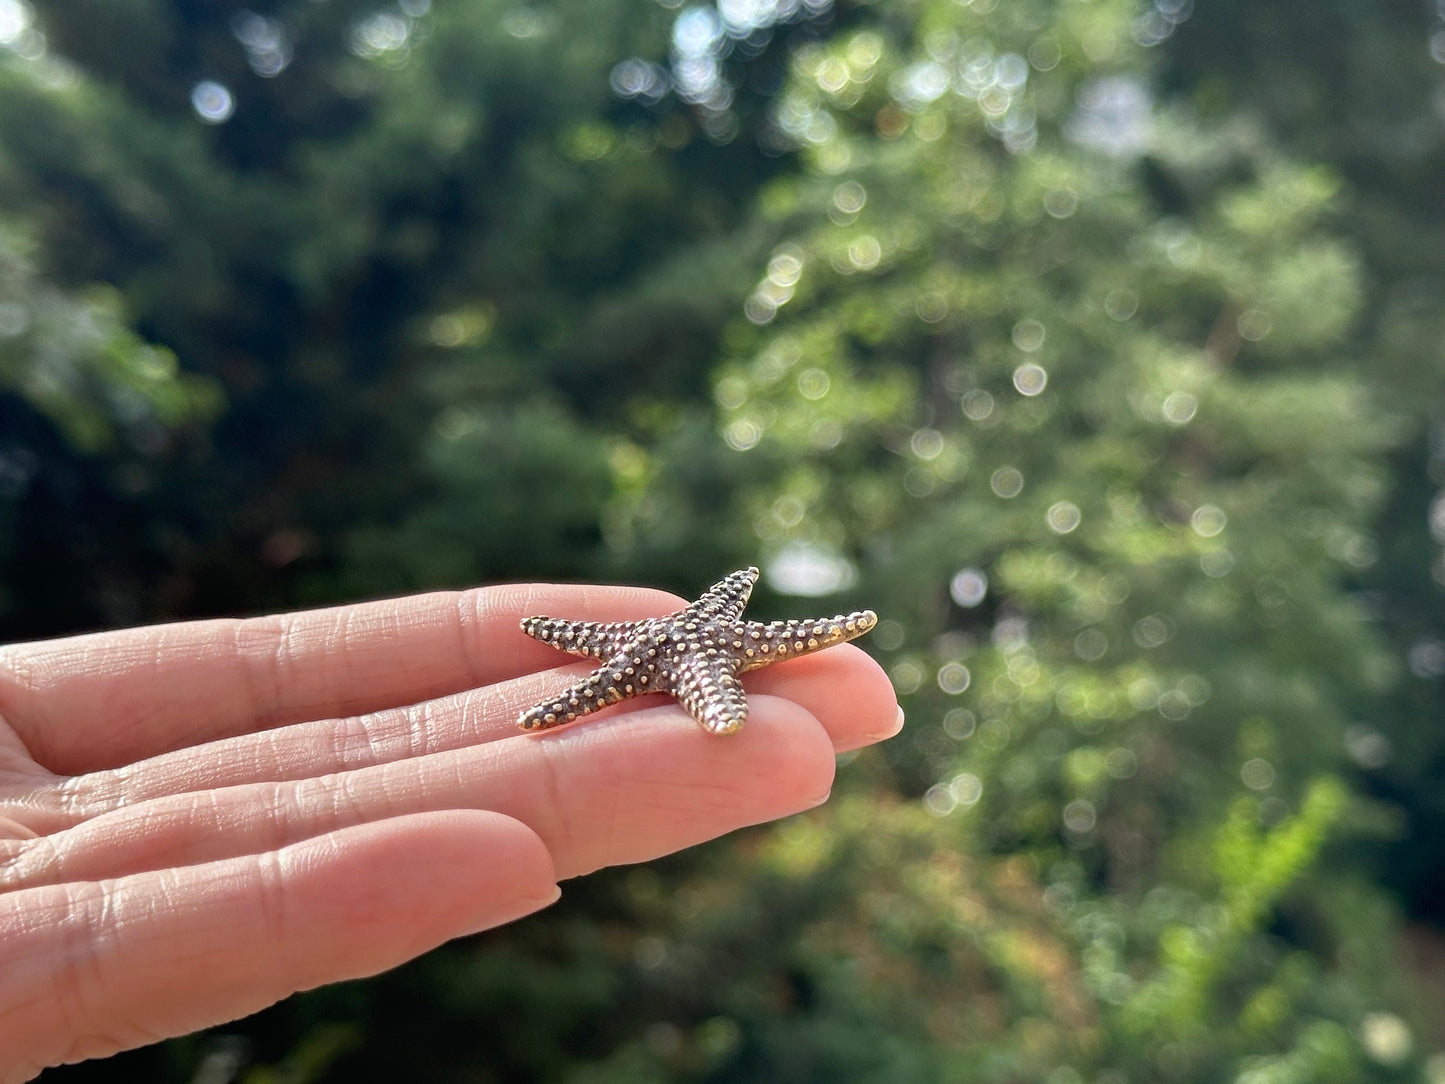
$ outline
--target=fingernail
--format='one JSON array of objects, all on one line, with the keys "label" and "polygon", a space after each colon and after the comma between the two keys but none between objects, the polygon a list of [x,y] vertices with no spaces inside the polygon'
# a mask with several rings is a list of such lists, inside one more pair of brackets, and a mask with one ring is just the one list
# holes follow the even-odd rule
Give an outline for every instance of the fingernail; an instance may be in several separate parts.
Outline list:
[{"label": "fingernail", "polygon": [[905,719],[904,710],[899,706],[892,728],[869,735],[868,738],[871,741],[880,741],[885,740],[894,736],[900,732],[904,725]]},{"label": "fingernail", "polygon": [[553,885],[539,893],[514,900],[511,912],[492,913],[472,927],[461,932],[456,936],[469,936],[484,932],[521,919],[551,906],[562,896],[561,885]]}]

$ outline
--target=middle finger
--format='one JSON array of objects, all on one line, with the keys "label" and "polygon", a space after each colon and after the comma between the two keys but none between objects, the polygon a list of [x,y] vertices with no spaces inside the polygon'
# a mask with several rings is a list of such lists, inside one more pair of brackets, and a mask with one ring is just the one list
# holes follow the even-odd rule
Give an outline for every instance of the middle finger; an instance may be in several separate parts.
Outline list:
[{"label": "middle finger", "polygon": [[463,808],[498,811],[526,823],[548,843],[559,877],[575,876],[606,865],[643,861],[742,827],[809,808],[827,798],[835,762],[832,741],[817,720],[798,705],[773,697],[758,697],[748,727],[723,742],[699,729],[675,706],[639,711],[538,738],[523,736],[312,779],[250,784],[172,795],[109,812],[51,836],[22,842],[0,869],[0,885],[7,889],[117,876],[257,853],[341,828],[411,813]]}]

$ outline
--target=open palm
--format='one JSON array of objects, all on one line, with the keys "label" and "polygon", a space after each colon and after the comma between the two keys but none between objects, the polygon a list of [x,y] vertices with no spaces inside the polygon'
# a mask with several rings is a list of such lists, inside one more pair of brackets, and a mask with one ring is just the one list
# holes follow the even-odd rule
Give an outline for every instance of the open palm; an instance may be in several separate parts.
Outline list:
[{"label": "open palm", "polygon": [[822,802],[831,785],[835,753],[887,737],[900,723],[889,682],[865,654],[849,645],[749,675],[752,717],[740,733],[722,739],[702,732],[672,701],[650,698],[619,705],[578,726],[533,736],[516,731],[517,713],[587,671],[521,634],[518,618],[540,611],[596,620],[633,620],[675,610],[682,601],[661,592],[627,588],[516,585],[423,596],[268,618],[159,626],[0,649],[0,1082],[27,1080],[46,1066],[112,1053],[251,1013],[296,991],[390,968],[448,939],[510,921],[555,901],[558,881],[609,865],[641,861]]}]

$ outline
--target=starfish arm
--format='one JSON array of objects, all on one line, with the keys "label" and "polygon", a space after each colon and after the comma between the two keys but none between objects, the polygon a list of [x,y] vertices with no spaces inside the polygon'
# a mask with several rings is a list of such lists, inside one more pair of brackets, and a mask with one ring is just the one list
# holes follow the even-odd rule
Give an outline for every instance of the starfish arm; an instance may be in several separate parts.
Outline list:
[{"label": "starfish arm", "polygon": [[519,727],[528,730],[546,729],[568,723],[614,703],[648,693],[666,691],[655,686],[655,680],[641,659],[623,656],[613,659],[558,695],[555,699],[522,712],[518,719]]},{"label": "starfish arm", "polygon": [[792,657],[814,653],[861,636],[876,626],[878,619],[873,610],[862,610],[828,619],[775,621],[771,623],[745,622],[739,635],[744,644],[739,672],[750,670]]},{"label": "starfish arm", "polygon": [[575,655],[596,659],[608,659],[619,653],[636,634],[638,623],[628,622],[607,623],[584,621],[571,621],[540,616],[521,619],[522,632],[540,641]]},{"label": "starfish arm", "polygon": [[695,619],[735,621],[740,618],[759,576],[759,570],[755,567],[749,567],[732,573],[711,587],[695,602],[690,605],[685,612]]},{"label": "starfish arm", "polygon": [[717,734],[731,733],[741,728],[746,720],[748,711],[746,696],[732,661],[725,657],[690,656],[681,662],[671,680],[669,689],[688,713],[707,731]]}]

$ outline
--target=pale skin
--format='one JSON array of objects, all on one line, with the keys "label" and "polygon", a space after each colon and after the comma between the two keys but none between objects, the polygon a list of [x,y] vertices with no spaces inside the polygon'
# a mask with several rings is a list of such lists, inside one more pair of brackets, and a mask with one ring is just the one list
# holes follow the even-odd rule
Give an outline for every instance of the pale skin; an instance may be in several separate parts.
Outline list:
[{"label": "pale skin", "polygon": [[648,589],[531,584],[434,594],[267,618],[166,625],[0,649],[0,1084],[28,1080],[48,1066],[106,1055],[247,1015],[302,989],[384,971],[455,937],[509,922],[553,903],[561,881],[605,866],[645,861],[732,831],[819,805],[830,793],[835,755],[895,734],[902,720],[886,675],[850,643],[747,675],[751,718],[736,735],[705,734],[671,699],[646,696],[542,735],[518,732],[517,714],[589,670],[519,632],[519,618],[540,612],[598,621],[634,620],[676,611],[685,600]]}]

